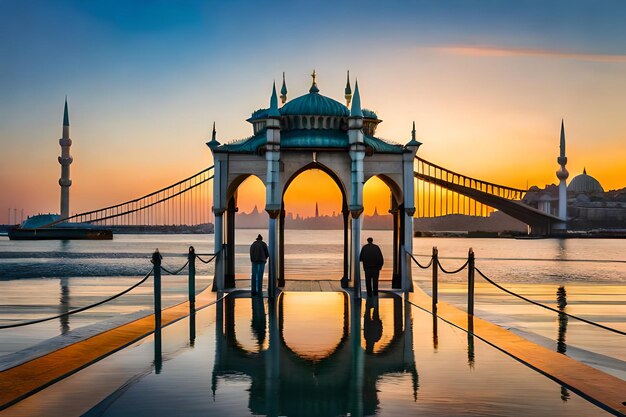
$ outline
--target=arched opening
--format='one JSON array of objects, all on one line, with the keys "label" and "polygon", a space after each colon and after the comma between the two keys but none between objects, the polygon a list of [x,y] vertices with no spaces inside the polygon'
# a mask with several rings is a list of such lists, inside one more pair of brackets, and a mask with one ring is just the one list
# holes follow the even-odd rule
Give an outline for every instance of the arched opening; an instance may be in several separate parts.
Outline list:
[{"label": "arched opening", "polygon": [[264,211],[265,203],[265,187],[261,179],[254,175],[243,175],[238,177],[230,183],[227,192],[226,230],[225,281],[225,288],[235,288],[235,279],[248,280],[245,286],[249,286],[250,271],[249,247],[259,233],[266,238],[268,219],[268,214]]},{"label": "arched opening", "polygon": [[375,243],[381,248],[385,261],[383,268],[380,273],[379,281],[392,281],[392,288],[401,288],[400,271],[400,253],[402,221],[402,191],[394,180],[384,175],[375,175],[366,180],[363,189],[363,197],[364,207],[361,236],[361,241],[364,245],[368,237],[372,237]]},{"label": "arched opening", "polygon": [[344,283],[348,274],[348,256],[347,233],[348,213],[347,202],[343,185],[335,173],[323,165],[316,162],[312,162],[293,174],[286,183],[283,194],[279,231],[279,286],[284,286],[286,277],[292,280],[310,280],[316,277],[324,276],[331,280],[335,279]]}]

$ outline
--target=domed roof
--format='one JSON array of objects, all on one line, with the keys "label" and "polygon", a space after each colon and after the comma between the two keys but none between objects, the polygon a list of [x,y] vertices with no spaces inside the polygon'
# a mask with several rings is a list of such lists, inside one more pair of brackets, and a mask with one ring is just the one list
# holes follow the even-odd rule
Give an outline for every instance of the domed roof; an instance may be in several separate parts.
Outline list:
[{"label": "domed roof", "polygon": [[349,109],[344,105],[337,101],[328,97],[324,96],[313,90],[312,92],[296,98],[288,102],[279,110],[282,115],[311,115],[349,117],[350,113]]},{"label": "domed roof", "polygon": [[584,169],[583,173],[573,178],[567,188],[568,191],[576,193],[584,193],[588,194],[597,193],[603,193],[604,190],[600,183],[594,178],[586,173],[586,169]]}]

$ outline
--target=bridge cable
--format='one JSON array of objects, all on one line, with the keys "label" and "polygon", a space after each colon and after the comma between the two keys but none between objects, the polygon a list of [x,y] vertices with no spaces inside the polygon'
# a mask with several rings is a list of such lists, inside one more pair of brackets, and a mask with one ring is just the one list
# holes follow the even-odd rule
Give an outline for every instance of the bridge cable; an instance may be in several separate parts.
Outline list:
[{"label": "bridge cable", "polygon": [[29,321],[6,325],[1,325],[0,330],[3,329],[13,328],[36,324],[56,319],[72,315],[95,307],[106,303],[122,296],[141,285],[152,275],[154,268],[152,268],[142,279],[128,288],[116,294],[105,299],[90,305],[86,306],[64,313],[50,317],[39,319]]},{"label": "bridge cable", "polygon": [[559,314],[563,314],[567,316],[600,328],[622,335],[626,335],[626,332],[622,331],[585,319],[551,307],[535,301],[529,299],[510,290],[509,290],[498,284],[489,278],[477,268],[474,269],[481,276],[489,283],[501,290],[511,295],[521,299],[532,304],[536,305],[548,310],[555,312]]}]

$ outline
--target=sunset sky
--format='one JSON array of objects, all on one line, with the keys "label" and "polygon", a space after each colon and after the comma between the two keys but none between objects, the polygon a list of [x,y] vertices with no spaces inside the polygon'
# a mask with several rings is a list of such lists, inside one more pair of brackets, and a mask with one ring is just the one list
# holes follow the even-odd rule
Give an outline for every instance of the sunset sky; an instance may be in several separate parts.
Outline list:
[{"label": "sunset sky", "polygon": [[[468,175],[515,187],[556,182],[559,129],[562,117],[565,121],[570,178],[584,170],[598,179],[607,190],[626,186],[626,4],[622,1],[412,1],[306,2],[110,1],[29,1],[5,0],[0,2],[0,224],[6,221],[8,208],[24,209],[27,214],[59,211],[58,161],[63,99],[69,97],[72,146],[71,212],[84,211],[135,197],[179,180],[213,163],[206,143],[215,120],[221,143],[251,135],[252,128],[245,120],[255,110],[268,105],[272,82],[286,72],[290,99],[308,92],[311,70],[316,68],[320,93],[342,101],[346,70],[358,78],[363,106],[374,109],[383,120],[377,135],[405,144],[410,138],[411,122],[415,119],[422,157]],[[310,216],[315,205],[303,197],[318,178],[293,183],[305,192],[290,191],[293,209]],[[378,183],[367,185],[366,212],[388,205],[388,192]],[[321,187],[315,187],[318,197],[308,192],[306,197],[320,202],[321,212],[330,214],[341,202]],[[264,197],[250,183],[239,204],[247,212]]]}]

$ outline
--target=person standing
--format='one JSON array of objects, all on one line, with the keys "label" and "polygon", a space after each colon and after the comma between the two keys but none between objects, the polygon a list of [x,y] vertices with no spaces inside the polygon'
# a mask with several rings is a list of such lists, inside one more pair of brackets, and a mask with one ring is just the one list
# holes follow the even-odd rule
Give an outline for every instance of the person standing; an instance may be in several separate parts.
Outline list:
[{"label": "person standing", "polygon": [[260,233],[250,247],[250,259],[252,264],[251,271],[251,283],[252,295],[262,294],[263,277],[266,263],[269,256],[268,245],[263,241],[263,237]]},{"label": "person standing", "polygon": [[363,262],[363,266],[365,273],[367,293],[368,298],[378,296],[378,287],[379,273],[384,263],[384,259],[379,246],[373,244],[373,238],[368,236],[367,241],[368,243],[361,249],[359,258],[360,262]]}]

